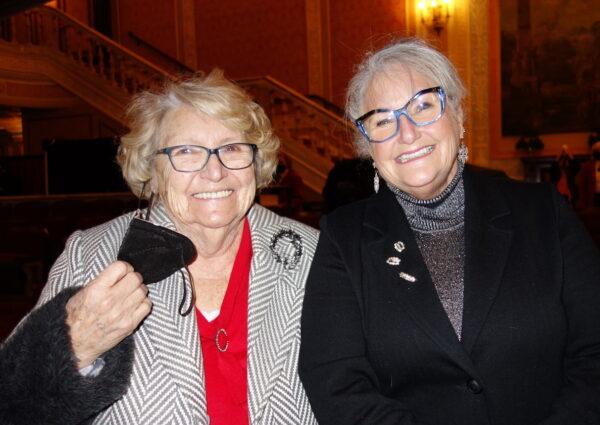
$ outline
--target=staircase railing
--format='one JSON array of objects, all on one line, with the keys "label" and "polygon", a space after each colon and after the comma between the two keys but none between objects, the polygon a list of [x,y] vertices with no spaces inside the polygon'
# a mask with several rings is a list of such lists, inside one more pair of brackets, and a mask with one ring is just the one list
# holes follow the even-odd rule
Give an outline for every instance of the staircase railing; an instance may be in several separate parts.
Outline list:
[{"label": "staircase railing", "polygon": [[[123,94],[129,95],[161,84],[166,79],[175,78],[173,75],[58,10],[46,6],[30,10],[0,21],[0,41],[43,48],[65,57],[96,77],[103,80]],[[301,94],[270,77],[238,80],[240,84],[249,91],[271,119],[276,132],[283,141],[284,152],[291,153],[295,160],[301,163],[304,172],[315,173],[315,180],[308,185],[320,190],[327,173],[336,160],[353,156],[351,137],[352,131],[348,122]]]},{"label": "staircase railing", "polygon": [[271,120],[277,134],[283,139],[293,140],[324,159],[332,162],[353,156],[352,135],[352,130],[348,122],[320,105],[273,78],[268,77],[241,79],[236,81],[245,88],[264,109]]},{"label": "staircase railing", "polygon": [[103,35],[56,9],[45,6],[28,10],[12,17],[0,20],[0,38],[6,42],[26,45],[43,47],[68,58],[95,75],[121,90],[129,94],[153,87],[162,82],[168,75],[161,69]]}]

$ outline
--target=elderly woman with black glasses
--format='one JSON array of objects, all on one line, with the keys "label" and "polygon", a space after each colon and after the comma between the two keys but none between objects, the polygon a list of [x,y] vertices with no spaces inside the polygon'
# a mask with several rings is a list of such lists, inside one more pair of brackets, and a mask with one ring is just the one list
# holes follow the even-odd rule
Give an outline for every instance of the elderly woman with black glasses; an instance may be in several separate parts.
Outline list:
[{"label": "elderly woman with black glasses", "polygon": [[528,184],[475,171],[465,164],[467,152],[463,143],[463,86],[453,66],[443,55],[422,41],[406,38],[367,56],[351,81],[348,92],[347,112],[356,125],[359,152],[372,157],[376,171],[374,196],[336,210],[321,221],[321,234],[307,283],[301,327],[300,375],[319,424],[544,425],[600,423],[600,256],[590,237],[560,195],[549,185]]},{"label": "elderly woman with black glasses", "polygon": [[[38,306],[7,341],[5,352],[16,354],[18,363],[39,372],[39,359],[47,359],[49,372],[37,375],[43,386],[29,394],[23,383],[33,380],[28,368],[21,368],[26,376],[12,374],[1,386],[15,384],[10,397],[0,398],[0,423],[78,423],[86,419],[99,424],[316,424],[297,372],[301,309],[305,282],[318,238],[317,230],[277,215],[254,203],[257,189],[269,184],[276,167],[279,143],[263,110],[241,89],[215,71],[208,75],[170,84],[158,93],[145,92],[136,97],[129,110],[131,132],[123,138],[118,157],[124,176],[134,193],[150,200],[148,210],[124,215],[90,230],[74,232],[52,270]],[[27,344],[41,351],[58,353],[54,357],[40,353],[27,357]],[[48,336],[30,337],[48,330]]]}]

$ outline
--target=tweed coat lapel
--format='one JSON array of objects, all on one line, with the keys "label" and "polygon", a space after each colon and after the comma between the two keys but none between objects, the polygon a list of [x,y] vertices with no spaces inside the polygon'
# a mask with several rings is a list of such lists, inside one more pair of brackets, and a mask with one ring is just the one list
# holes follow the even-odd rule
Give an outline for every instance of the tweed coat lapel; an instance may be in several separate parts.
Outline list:
[{"label": "tweed coat lapel", "polygon": [[256,204],[251,210],[248,216],[251,228],[253,256],[249,289],[248,344],[248,360],[249,406],[251,423],[261,423],[261,418],[268,403],[278,377],[282,372],[284,364],[293,343],[298,336],[291,328],[291,323],[299,323],[302,297],[298,296],[303,289],[299,282],[304,282],[311,262],[307,255],[300,255],[299,262],[292,267],[283,265],[285,260],[293,260],[294,254],[298,252],[287,237],[280,237],[277,246],[272,245],[275,237],[290,228],[276,223],[278,216]]},{"label": "tweed coat lapel", "polygon": [[[182,271],[174,273],[163,281],[149,285],[150,297],[153,303],[153,310],[144,323],[155,351],[157,359],[167,371],[174,383],[185,405],[183,407],[191,417],[200,419],[201,423],[209,424],[206,412],[206,401],[204,391],[204,375],[202,366],[201,350],[195,314],[191,313],[184,317],[179,312],[180,303],[185,296],[184,308],[188,307],[191,301],[190,282],[188,274]],[[173,224],[167,215],[163,206],[159,204],[152,209],[151,221],[164,227],[176,230]],[[146,402],[145,405],[154,406],[159,410],[167,411],[174,406],[165,403],[174,396],[163,394],[158,393],[148,395],[157,399],[152,403]],[[185,293],[182,273],[185,273],[186,287]]]},{"label": "tweed coat lapel", "polygon": [[[415,238],[404,213],[394,196],[386,186],[382,185],[381,189],[367,208],[363,225],[370,230],[366,248],[368,252],[369,260],[368,273],[374,273],[376,283],[382,291],[392,294],[392,299],[400,309],[406,311],[423,332],[430,338],[459,365],[473,376],[477,376],[477,372],[462,345],[458,339],[438,297],[437,293],[419,249]],[[399,264],[389,264],[388,260],[391,256],[400,260]],[[404,272],[404,278],[399,275]]]},{"label": "tweed coat lapel", "polygon": [[[504,199],[500,190],[496,190],[488,184],[479,186],[477,177],[468,167],[464,173],[465,195],[465,230],[466,252],[464,302],[462,334],[462,343],[466,350],[470,353],[484,324],[488,313],[497,295],[508,259],[513,233],[510,210]],[[468,261],[474,257],[478,261]]]}]

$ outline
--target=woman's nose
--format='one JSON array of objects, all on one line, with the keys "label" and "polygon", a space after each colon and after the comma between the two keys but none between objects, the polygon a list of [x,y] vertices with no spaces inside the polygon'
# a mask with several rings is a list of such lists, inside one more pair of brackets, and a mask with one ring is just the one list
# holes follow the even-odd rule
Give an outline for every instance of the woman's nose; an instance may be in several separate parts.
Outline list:
[{"label": "woman's nose", "polygon": [[219,159],[214,152],[209,158],[205,166],[202,171],[209,180],[217,181],[223,178],[225,171],[225,167],[221,163]]},{"label": "woman's nose", "polygon": [[399,139],[402,143],[409,144],[413,143],[414,141],[418,139],[420,134],[417,126],[410,121],[405,115],[401,115],[398,122],[399,130]]}]

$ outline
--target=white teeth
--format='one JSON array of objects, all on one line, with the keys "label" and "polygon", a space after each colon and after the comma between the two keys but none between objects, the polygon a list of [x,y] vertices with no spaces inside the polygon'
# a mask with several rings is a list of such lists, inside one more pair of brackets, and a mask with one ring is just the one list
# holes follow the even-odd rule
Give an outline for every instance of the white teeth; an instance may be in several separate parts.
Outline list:
[{"label": "white teeth", "polygon": [[214,199],[223,198],[229,196],[234,191],[232,190],[221,190],[223,191],[211,192],[203,192],[194,194],[193,197],[199,199]]},{"label": "white teeth", "polygon": [[426,155],[430,153],[434,150],[434,146],[428,146],[414,152],[401,155],[399,158],[401,163],[404,163],[416,158],[418,158]]}]

